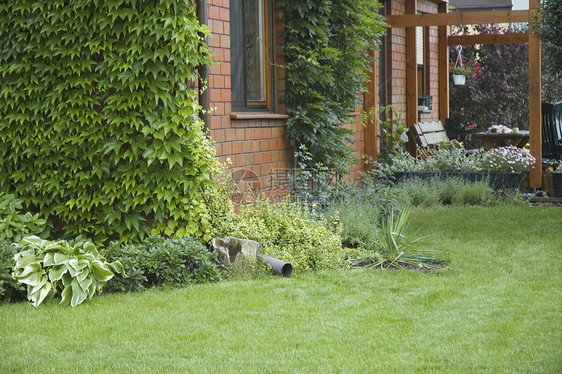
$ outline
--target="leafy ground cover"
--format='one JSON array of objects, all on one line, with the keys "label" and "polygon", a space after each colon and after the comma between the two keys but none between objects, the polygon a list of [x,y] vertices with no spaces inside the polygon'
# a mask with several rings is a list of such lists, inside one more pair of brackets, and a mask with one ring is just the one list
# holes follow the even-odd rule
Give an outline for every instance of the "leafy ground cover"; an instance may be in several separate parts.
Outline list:
[{"label": "leafy ground cover", "polygon": [[422,233],[430,236],[421,243],[428,248],[442,252],[450,266],[434,274],[406,271],[365,269],[298,274],[293,278],[240,279],[173,290],[157,290],[140,293],[103,295],[75,308],[61,307],[51,300],[37,309],[28,303],[0,305],[0,372],[114,372],[127,373],[150,372],[231,372],[235,373],[316,372],[425,372],[556,373],[562,370],[561,292],[562,288],[562,211],[555,207],[505,206],[481,207],[457,207],[418,208],[412,212],[411,230],[422,227]]}]

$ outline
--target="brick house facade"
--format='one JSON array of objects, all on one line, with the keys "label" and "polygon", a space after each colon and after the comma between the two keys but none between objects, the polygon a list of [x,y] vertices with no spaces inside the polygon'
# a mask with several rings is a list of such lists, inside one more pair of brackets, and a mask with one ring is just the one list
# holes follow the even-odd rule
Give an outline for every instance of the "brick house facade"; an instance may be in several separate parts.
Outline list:
[{"label": "brick house facade", "polygon": [[[207,125],[216,147],[217,155],[222,162],[230,159],[230,170],[241,192],[252,189],[260,189],[268,195],[279,195],[287,192],[286,174],[293,168],[293,150],[285,138],[285,123],[288,117],[286,107],[281,100],[286,88],[282,36],[283,25],[279,22],[274,0],[206,0],[207,18],[206,22],[211,31],[209,45],[216,63],[210,69],[208,80],[208,92],[211,110]],[[406,36],[404,28],[389,28],[380,50],[376,52],[371,81],[367,83],[367,92],[361,95],[363,105],[358,106],[353,114],[355,121],[354,149],[359,163],[350,167],[350,177],[355,179],[364,167],[363,155],[375,156],[380,151],[377,124],[361,125],[362,112],[374,106],[391,104],[399,111],[406,111]],[[237,2],[239,8],[248,3],[258,4],[260,14],[270,14],[260,26],[269,30],[269,37],[262,37],[269,42],[266,68],[269,80],[266,87],[270,89],[266,103],[262,110],[242,109],[234,106],[233,82],[239,80],[233,67],[239,59],[232,50],[237,18],[230,12]],[[438,120],[437,27],[424,27],[419,30],[418,45],[423,45],[423,56],[420,55],[418,76],[420,89],[419,96],[432,96],[432,109],[418,113],[418,120]],[[388,0],[382,1],[384,14],[405,14],[408,0]],[[425,13],[437,13],[438,0],[417,0],[417,11]],[[249,41],[243,40],[245,48]]]}]

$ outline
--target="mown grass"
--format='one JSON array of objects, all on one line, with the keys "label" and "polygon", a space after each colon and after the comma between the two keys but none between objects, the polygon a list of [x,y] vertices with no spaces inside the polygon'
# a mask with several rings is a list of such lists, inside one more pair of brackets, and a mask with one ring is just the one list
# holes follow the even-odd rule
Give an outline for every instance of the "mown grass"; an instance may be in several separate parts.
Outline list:
[{"label": "mown grass", "polygon": [[27,303],[0,306],[0,372],[61,372],[78,373],[101,372],[137,373],[159,372],[198,373],[308,373],[425,372],[458,373],[482,372],[497,373],[556,373],[562,371],[562,297],[562,209],[553,207],[498,206],[494,207],[454,207],[413,211],[411,228],[422,227],[421,233],[430,235],[422,244],[441,251],[450,266],[436,274],[389,270],[360,270],[299,274],[290,279],[268,278],[253,280],[242,279],[171,290],[140,293],[103,295],[73,309],[49,302],[36,309]]}]

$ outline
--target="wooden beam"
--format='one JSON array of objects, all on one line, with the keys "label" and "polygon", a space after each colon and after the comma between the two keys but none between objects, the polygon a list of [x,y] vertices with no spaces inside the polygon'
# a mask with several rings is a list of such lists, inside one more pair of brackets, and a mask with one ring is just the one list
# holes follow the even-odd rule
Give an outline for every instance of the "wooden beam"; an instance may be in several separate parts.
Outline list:
[{"label": "wooden beam", "polygon": [[[540,188],[542,185],[542,136],[541,121],[542,115],[541,110],[541,44],[539,39],[532,32],[529,37],[529,48],[528,52],[529,72],[529,119],[530,141],[530,152],[536,159],[536,164],[530,171],[530,188]],[[529,0],[529,7],[530,11],[535,11],[540,7],[540,0]],[[533,20],[531,20],[530,28],[531,30]]]},{"label": "wooden beam", "polygon": [[507,34],[491,34],[473,35],[469,35],[449,36],[448,41],[448,45],[463,45],[486,44],[502,44],[523,43],[527,43],[529,40],[529,33],[511,33]]},{"label": "wooden beam", "polygon": [[436,26],[464,25],[477,24],[502,23],[525,22],[529,22],[530,14],[532,14],[530,10],[516,10],[512,11],[497,11],[475,12],[465,12],[421,14],[389,15],[386,19],[387,23],[392,27]]},{"label": "wooden beam", "polygon": [[[439,118],[444,125],[446,120],[449,116],[449,73],[448,69],[449,59],[449,52],[448,41],[449,39],[447,26],[438,26],[438,36],[437,40],[438,46],[438,98]],[[448,11],[448,3],[443,3],[438,5],[438,10],[439,14],[446,14]]]},{"label": "wooden beam", "polygon": [[[418,114],[417,97],[418,91],[417,68],[417,40],[416,27],[412,25],[406,28],[406,120],[406,125],[409,127],[418,122]],[[417,0],[413,0],[406,2],[406,13],[412,15],[417,13]],[[411,154],[415,154],[416,150],[415,142],[411,136],[410,138],[408,150]]]}]

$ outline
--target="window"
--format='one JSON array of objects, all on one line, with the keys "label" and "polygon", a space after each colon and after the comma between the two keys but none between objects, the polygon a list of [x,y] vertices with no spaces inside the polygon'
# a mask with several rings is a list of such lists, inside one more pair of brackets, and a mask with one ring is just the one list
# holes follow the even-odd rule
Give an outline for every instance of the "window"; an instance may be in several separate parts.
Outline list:
[{"label": "window", "polygon": [[273,56],[272,43],[273,37],[272,33],[271,0],[230,0],[230,15],[231,43],[232,104],[233,110],[272,110],[273,70],[271,66],[271,56]]},{"label": "window", "polygon": [[425,27],[420,27],[416,27],[416,32],[417,46],[416,50],[417,54],[416,58],[417,60],[417,68],[418,90],[418,97],[428,95],[428,71],[427,67],[428,65],[426,53],[427,40],[429,28]]}]

